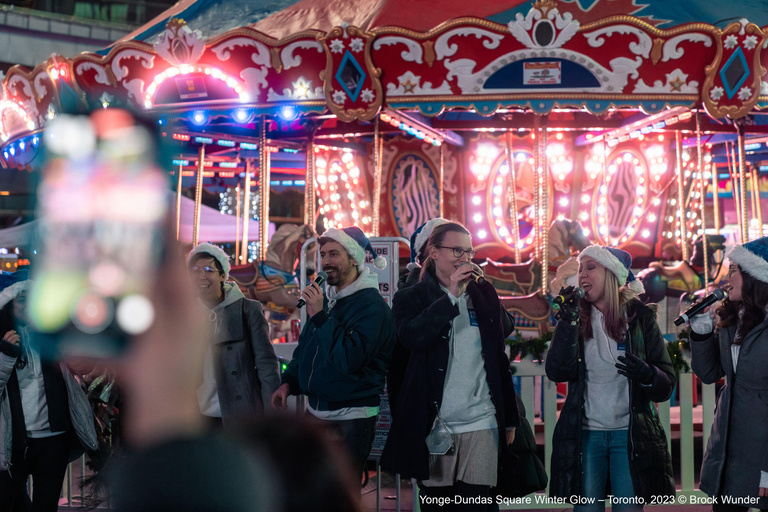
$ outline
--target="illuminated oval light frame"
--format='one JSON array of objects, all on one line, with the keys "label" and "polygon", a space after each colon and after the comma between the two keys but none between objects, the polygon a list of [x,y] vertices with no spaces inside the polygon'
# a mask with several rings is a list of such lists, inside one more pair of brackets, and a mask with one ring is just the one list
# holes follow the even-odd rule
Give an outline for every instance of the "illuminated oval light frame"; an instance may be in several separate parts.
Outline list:
[{"label": "illuminated oval light frame", "polygon": [[[639,233],[640,229],[639,222],[646,206],[645,199],[649,191],[649,166],[644,154],[638,148],[623,148],[613,151],[606,159],[606,174],[594,188],[594,201],[597,207],[592,218],[595,235],[601,244],[609,246],[619,246],[632,242]],[[607,209],[607,197],[608,183],[615,172],[616,161],[621,158],[627,161],[625,155],[631,155],[635,171],[639,184],[636,190],[631,220],[625,228],[625,232],[614,239],[609,233],[609,227],[606,221]],[[610,171],[613,166],[615,171]]]},{"label": "illuminated oval light frame", "polygon": [[172,66],[157,74],[147,88],[144,97],[144,108],[149,109],[155,106],[153,100],[155,94],[160,85],[167,79],[182,75],[187,75],[193,73],[203,73],[212,77],[220,80],[232,89],[238,94],[240,101],[244,103],[250,101],[250,96],[244,89],[243,84],[226,73],[215,67],[203,65],[193,65],[184,64],[177,66]]},{"label": "illuminated oval light frame", "polygon": [[[505,179],[510,170],[505,151],[500,151],[495,162],[491,165],[491,169],[486,178],[481,181],[486,181],[488,202],[486,206],[482,201],[474,201],[478,195],[474,193],[472,202],[474,206],[480,206],[480,211],[485,208],[487,217],[491,220],[488,223],[494,239],[514,250],[513,230],[511,225],[512,219],[505,218],[503,206],[506,192]],[[526,161],[532,166],[533,154],[529,148],[513,150],[513,171],[518,162],[522,163]],[[519,241],[520,250],[524,252],[532,249],[534,244],[533,231],[526,237],[521,237]],[[552,209],[552,196],[550,193],[548,211],[551,219]],[[501,171],[503,167],[507,168],[506,172]]]},{"label": "illuminated oval light frame", "polygon": [[[0,119],[8,108],[12,110],[22,118],[26,126],[30,131],[34,131],[37,127],[37,123],[34,122],[30,116],[25,110],[22,104],[15,101],[7,99],[0,101]],[[2,142],[6,142],[11,138],[11,134],[5,131],[4,125],[0,122],[0,138]]]},{"label": "illuminated oval light frame", "polygon": [[[359,181],[364,178],[353,153],[347,148],[342,148],[339,156],[338,151],[316,146],[315,151],[316,170],[315,179],[315,189],[319,204],[318,213],[325,215],[326,228],[339,228],[351,222],[369,236],[372,224],[373,215],[370,209],[372,205],[369,197],[366,197],[364,192],[358,192]],[[344,202],[348,202],[349,207],[347,212],[343,207],[342,197]]]}]

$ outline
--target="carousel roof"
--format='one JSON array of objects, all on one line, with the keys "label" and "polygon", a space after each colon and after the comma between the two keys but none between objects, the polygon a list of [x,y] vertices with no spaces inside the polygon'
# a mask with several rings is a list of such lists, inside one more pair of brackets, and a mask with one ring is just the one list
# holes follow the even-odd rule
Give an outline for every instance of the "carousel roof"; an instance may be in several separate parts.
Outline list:
[{"label": "carousel roof", "polygon": [[[437,2],[423,0],[274,0],[182,0],[120,41],[133,40],[154,43],[165,30],[166,23],[173,17],[185,20],[190,27],[201,32],[205,38],[214,37],[234,28],[247,26],[276,38],[281,38],[304,30],[313,29],[326,32],[344,22],[365,30],[383,26],[395,26],[417,31],[427,31],[448,20],[461,17],[484,18],[504,25],[515,20],[518,14],[525,16],[534,2],[530,0],[488,0],[484,2],[467,2],[463,0],[440,0],[439,9],[433,8]],[[759,26],[768,25],[768,4],[762,0],[737,0],[729,2],[716,2],[697,0],[679,0],[672,2],[665,0],[559,0],[557,9],[564,15],[567,11],[584,23],[615,15],[630,14],[658,28],[667,28],[686,23],[700,22],[715,25],[745,17]]]}]

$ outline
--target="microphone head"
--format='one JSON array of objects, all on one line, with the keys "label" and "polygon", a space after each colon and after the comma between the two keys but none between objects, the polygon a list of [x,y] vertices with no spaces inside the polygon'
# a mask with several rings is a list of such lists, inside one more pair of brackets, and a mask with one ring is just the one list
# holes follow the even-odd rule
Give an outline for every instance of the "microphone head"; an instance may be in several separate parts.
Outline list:
[{"label": "microphone head", "polygon": [[321,285],[327,280],[328,276],[326,272],[324,271],[318,271],[316,275],[315,282],[319,285]]},{"label": "microphone head", "polygon": [[577,286],[574,290],[573,295],[575,298],[581,299],[585,297],[585,292],[582,288],[578,287]]},{"label": "microphone head", "polygon": [[712,295],[717,299],[715,300],[722,300],[728,298],[728,293],[721,289],[716,289],[712,291]]}]

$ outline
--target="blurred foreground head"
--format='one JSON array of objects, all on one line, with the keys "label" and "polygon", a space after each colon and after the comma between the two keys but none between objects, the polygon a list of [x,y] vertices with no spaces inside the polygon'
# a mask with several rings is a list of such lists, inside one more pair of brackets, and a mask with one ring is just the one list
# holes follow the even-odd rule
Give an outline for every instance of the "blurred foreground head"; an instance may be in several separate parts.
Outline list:
[{"label": "blurred foreground head", "polygon": [[238,438],[257,452],[266,457],[277,480],[276,496],[278,507],[272,510],[284,512],[363,512],[360,500],[360,482],[346,456],[337,444],[331,441],[323,428],[312,420],[287,416],[279,416],[243,424],[238,433]]}]

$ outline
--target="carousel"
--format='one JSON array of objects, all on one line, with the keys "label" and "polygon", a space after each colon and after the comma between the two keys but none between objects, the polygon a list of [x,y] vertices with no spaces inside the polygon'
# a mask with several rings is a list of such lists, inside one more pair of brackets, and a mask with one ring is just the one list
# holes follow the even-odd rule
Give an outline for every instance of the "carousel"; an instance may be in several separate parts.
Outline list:
[{"label": "carousel", "polygon": [[[175,156],[164,164],[175,186],[178,232],[191,229],[191,243],[198,243],[203,192],[219,195],[221,211],[237,229],[226,241],[240,266],[231,273],[250,294],[290,316],[301,244],[329,227],[357,225],[372,237],[408,237],[424,222],[439,215],[468,225],[486,272],[523,328],[546,331],[551,315],[548,290],[558,288],[576,273],[573,255],[591,242],[620,247],[631,253],[644,280],[649,302],[701,289],[720,279],[723,247],[762,236],[763,160],[768,160],[768,119],[759,111],[767,105],[768,7],[747,1],[716,5],[688,0],[675,3],[649,0],[638,6],[633,0],[489,1],[475,6],[456,1],[441,2],[439,9],[418,1],[366,0],[351,10],[341,0],[304,0],[267,16],[250,2],[184,1],[105,51],[66,58],[55,55],[31,70],[15,66],[4,77],[0,105],[0,164],[17,172],[34,172],[45,123],[60,114],[126,106],[154,117]],[[279,216],[280,195],[287,190],[300,197],[300,214]],[[192,222],[182,219],[181,204],[185,189],[196,199]],[[271,236],[270,221],[280,224]]]}]

